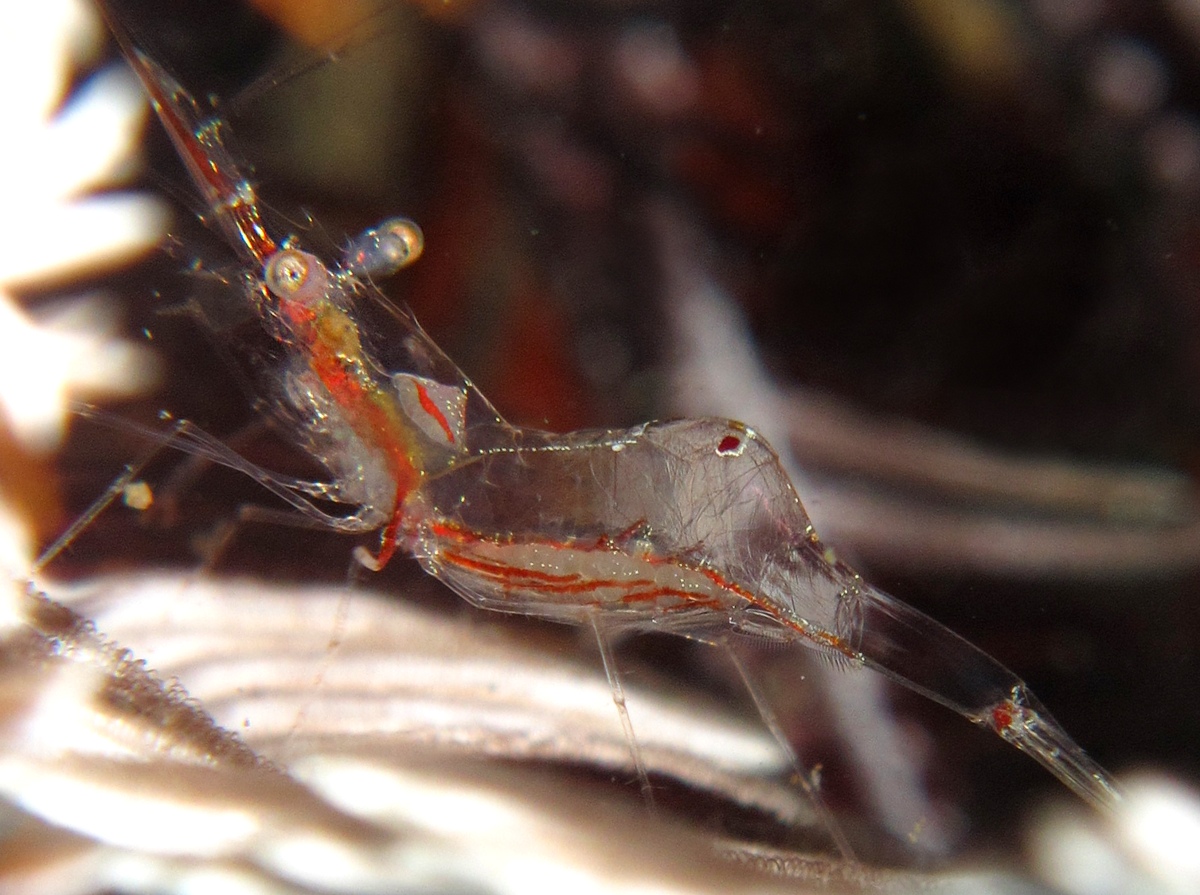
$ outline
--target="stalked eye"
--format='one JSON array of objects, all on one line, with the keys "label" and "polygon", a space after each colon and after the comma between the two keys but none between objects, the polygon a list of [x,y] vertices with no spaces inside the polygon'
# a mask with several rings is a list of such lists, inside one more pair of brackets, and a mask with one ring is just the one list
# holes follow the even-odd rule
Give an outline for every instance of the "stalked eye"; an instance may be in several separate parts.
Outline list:
[{"label": "stalked eye", "polygon": [[346,267],[358,276],[386,277],[416,261],[423,252],[424,238],[421,228],[414,222],[405,218],[394,218],[365,231],[351,241],[346,253]]},{"label": "stalked eye", "polygon": [[312,254],[286,248],[269,257],[264,269],[264,280],[271,292],[279,298],[307,305],[313,304],[326,294],[329,284],[329,274],[322,262]]}]

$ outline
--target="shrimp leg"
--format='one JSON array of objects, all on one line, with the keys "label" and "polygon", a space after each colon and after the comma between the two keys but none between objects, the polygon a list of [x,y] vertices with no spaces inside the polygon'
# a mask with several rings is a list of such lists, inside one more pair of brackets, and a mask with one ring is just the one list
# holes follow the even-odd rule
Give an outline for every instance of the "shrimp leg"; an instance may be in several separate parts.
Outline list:
[{"label": "shrimp leg", "polygon": [[599,649],[606,676],[611,689],[613,702],[616,707],[634,764],[642,794],[648,807],[653,811],[656,805],[645,762],[632,725],[625,695],[613,654],[611,644],[600,623],[599,617],[594,614],[589,618]]}]

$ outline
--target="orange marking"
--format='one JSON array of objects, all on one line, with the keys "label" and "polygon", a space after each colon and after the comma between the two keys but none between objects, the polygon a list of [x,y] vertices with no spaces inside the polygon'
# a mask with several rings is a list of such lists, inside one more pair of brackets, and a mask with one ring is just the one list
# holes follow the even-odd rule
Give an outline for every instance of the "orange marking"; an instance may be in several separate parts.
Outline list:
[{"label": "orange marking", "polygon": [[1014,719],[1012,713],[1008,704],[1001,704],[992,709],[992,719],[994,727],[999,731],[1003,731],[1009,728],[1012,724]]},{"label": "orange marking", "polygon": [[[244,177],[230,164],[232,171],[227,173],[217,162],[218,152],[209,150],[190,122],[185,120],[177,111],[177,95],[167,96],[155,66],[141,53],[131,48],[121,39],[131,63],[151,98],[167,133],[178,150],[194,179],[208,188],[210,202],[231,218],[234,229],[255,259],[260,263],[276,251],[276,243],[266,232],[255,205],[244,200],[239,189],[244,183]],[[209,126],[213,129],[204,128],[205,138],[217,146],[222,145],[214,124]],[[184,93],[189,103],[192,99]]]},{"label": "orange marking", "polygon": [[732,435],[726,435],[720,442],[717,447],[717,453],[722,455],[731,453],[737,449],[741,443],[740,439]]},{"label": "orange marking", "polygon": [[683,601],[682,605],[660,607],[665,611],[676,611],[682,609],[698,607],[704,607],[712,609],[721,609],[723,604],[715,598],[700,599],[696,592],[660,586],[654,589],[630,593],[623,596],[621,602],[628,604],[643,602],[654,602],[664,597],[675,597]]},{"label": "orange marking", "polygon": [[449,443],[454,444],[455,440],[454,434],[446,418],[441,410],[429,396],[426,388],[421,383],[416,383],[418,399],[421,406],[438,423],[445,433]]},{"label": "orange marking", "polygon": [[[710,569],[697,566],[696,571],[710,580],[719,587],[727,590],[757,605],[762,602],[758,597],[735,583],[728,581],[718,573]],[[771,608],[765,604],[763,608]]]},{"label": "orange marking", "polygon": [[449,552],[443,552],[442,557],[454,565],[483,574],[494,579],[546,593],[555,593],[564,595],[585,593],[609,587],[648,586],[654,583],[644,580],[624,582],[599,579],[584,579],[580,576],[551,576],[502,563],[480,560]]},{"label": "orange marking", "polygon": [[479,535],[465,530],[458,526],[442,521],[438,521],[430,524],[430,529],[431,533],[440,537],[445,537],[455,539],[463,543],[471,543],[482,539]]},{"label": "orange marking", "polygon": [[379,552],[375,558],[376,570],[382,570],[388,563],[394,555],[398,545],[397,534],[401,524],[403,515],[402,510],[403,495],[402,490],[398,488],[392,516],[381,537],[381,544]]},{"label": "orange marking", "polygon": [[391,560],[398,546],[398,534],[404,521],[402,508],[407,495],[418,484],[419,474],[406,448],[406,440],[385,411],[373,400],[368,388],[346,367],[346,363],[320,339],[308,342],[310,366],[336,402],[344,411],[356,434],[366,442],[384,453],[396,490],[390,519],[381,536],[381,546],[376,562],[380,570]]},{"label": "orange marking", "polygon": [[315,310],[298,302],[287,300],[280,300],[280,310],[294,326],[306,328],[315,322],[316,316]]},{"label": "orange marking", "polygon": [[[620,597],[622,602],[627,604],[656,601],[665,597],[681,599],[686,607],[699,606],[720,608],[720,602],[712,598],[700,599],[697,592],[659,585],[650,580],[584,579],[577,574],[559,576],[497,562],[468,557],[455,552],[443,551],[442,558],[452,564],[516,586],[523,586],[539,592],[566,595],[582,594],[609,588],[619,589],[636,588]],[[682,607],[662,607],[667,610],[677,609]]]},{"label": "orange marking", "polygon": [[443,557],[459,566],[500,578],[519,577],[546,585],[554,585],[567,588],[583,579],[579,574],[559,575],[514,566],[500,562],[473,558],[455,552],[443,551]]},{"label": "orange marking", "polygon": [[[603,533],[596,541],[595,549],[611,552],[622,552],[622,548],[646,525],[646,519],[640,519],[613,537]],[[656,558],[647,557],[651,562]]]},{"label": "orange marking", "polygon": [[[604,588],[647,588],[625,594],[621,599],[628,603],[654,600],[663,597],[677,597],[685,602],[680,605],[663,607],[665,612],[700,606],[721,610],[725,604],[715,598],[699,599],[699,593],[662,587],[651,591],[654,582],[644,579],[619,581],[595,579],[584,583],[578,574],[558,576],[497,562],[472,558],[456,552],[443,551],[442,556],[448,561],[463,568],[518,586],[524,585],[535,591],[560,594],[581,593]],[[639,560],[652,564],[669,564],[692,571],[706,578],[719,588],[766,612],[778,622],[806,639],[840,653],[855,661],[861,660],[861,654],[841,638],[829,632],[800,624],[785,615],[778,606],[706,567],[685,565],[669,557],[647,556]],[[638,526],[632,526],[614,539],[604,535],[591,545],[566,543],[538,537],[501,539],[480,534],[448,521],[442,520],[430,524],[433,535],[465,545],[485,543],[500,547],[521,545],[542,546],[557,550],[575,550],[583,553],[616,550],[621,540]]]}]

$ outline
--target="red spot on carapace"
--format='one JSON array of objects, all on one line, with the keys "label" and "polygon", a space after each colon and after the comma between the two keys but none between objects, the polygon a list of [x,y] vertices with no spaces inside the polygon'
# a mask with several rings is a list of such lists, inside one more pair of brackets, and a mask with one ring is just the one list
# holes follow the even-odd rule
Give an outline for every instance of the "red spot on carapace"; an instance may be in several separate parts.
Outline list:
[{"label": "red spot on carapace", "polygon": [[433,417],[444,432],[450,444],[455,444],[455,439],[453,431],[445,416],[437,405],[429,395],[427,389],[418,382],[416,386],[419,403],[426,413]]},{"label": "red spot on carapace", "polygon": [[992,709],[992,718],[993,724],[996,730],[1001,732],[1008,729],[1012,724],[1014,719],[1011,708],[1006,704],[1001,704]]},{"label": "red spot on carapace", "polygon": [[717,447],[717,453],[723,455],[735,452],[741,446],[741,441],[738,437],[731,435],[726,435],[719,443]]}]

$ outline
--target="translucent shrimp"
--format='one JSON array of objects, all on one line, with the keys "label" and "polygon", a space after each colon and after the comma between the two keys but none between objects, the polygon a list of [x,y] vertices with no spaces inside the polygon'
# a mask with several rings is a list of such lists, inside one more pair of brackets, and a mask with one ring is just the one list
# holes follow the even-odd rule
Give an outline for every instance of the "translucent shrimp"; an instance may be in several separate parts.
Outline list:
[{"label": "translucent shrimp", "polygon": [[[744,424],[716,419],[652,422],[627,430],[552,434],[508,425],[406,311],[388,305],[369,282],[417,258],[422,244],[419,227],[401,218],[389,221],[353,240],[340,264],[332,265],[266,232],[254,192],[221,143],[221,123],[204,119],[186,91],[115,29],[166,128],[230,241],[256,269],[246,277],[246,294],[287,356],[280,372],[288,419],[300,421],[298,440],[330,473],[328,484],[259,476],[260,480],[311,516],[343,531],[381,532],[376,553],[359,546],[355,555],[367,568],[380,569],[401,549],[476,607],[611,630],[662,631],[713,643],[739,632],[815,648],[848,665],[867,666],[986,727],[1040,762],[1063,783],[1097,807],[1109,808],[1120,798],[1116,783],[1061,728],[1016,675],[937,622],[866,583],[823,546],[771,446]],[[207,456],[243,468],[235,456],[192,432]],[[351,507],[349,516],[331,515],[310,502],[315,496]]]}]

